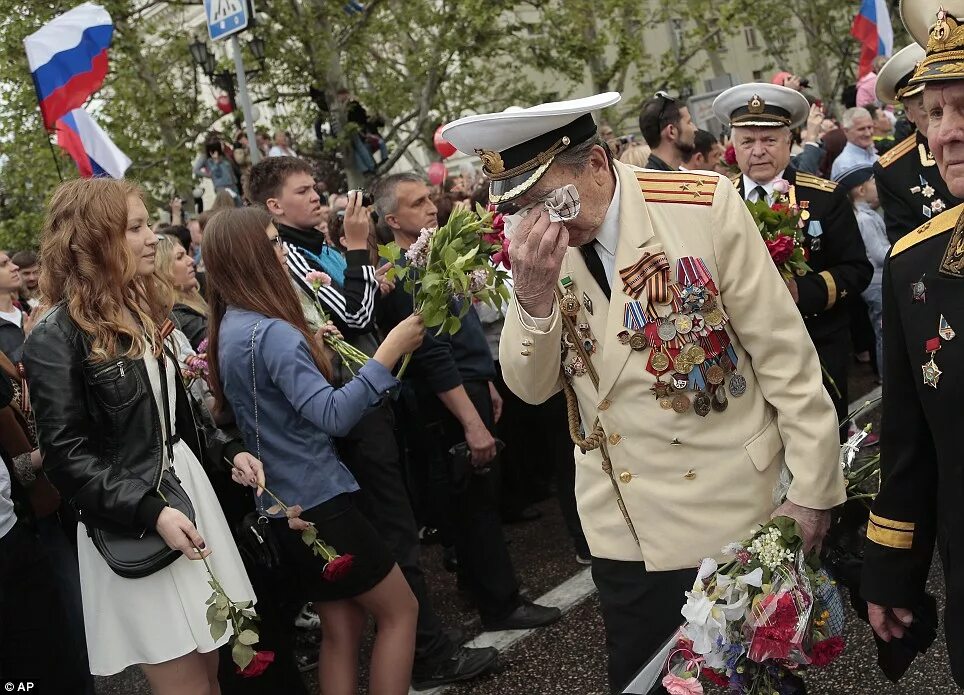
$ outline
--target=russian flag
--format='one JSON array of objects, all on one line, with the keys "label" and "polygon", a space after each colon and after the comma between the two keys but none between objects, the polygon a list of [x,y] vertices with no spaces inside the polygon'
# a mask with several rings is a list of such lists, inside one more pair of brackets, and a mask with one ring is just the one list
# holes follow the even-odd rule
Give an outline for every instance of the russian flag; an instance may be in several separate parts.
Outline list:
[{"label": "russian flag", "polygon": [[84,3],[51,21],[24,40],[28,62],[37,92],[45,126],[51,130],[62,116],[79,107],[103,84],[108,68],[107,50],[111,43],[113,30],[111,17],[103,7],[90,3]]},{"label": "russian flag", "polygon": [[889,11],[885,0],[862,0],[859,13],[854,18],[851,29],[851,33],[862,45],[858,74],[858,79],[871,71],[874,58],[880,55],[888,56],[892,54],[893,48],[893,31]]},{"label": "russian flag", "polygon": [[112,141],[108,136],[83,108],[77,108],[59,119],[56,125],[57,135],[57,144],[67,152],[76,162],[81,177],[108,177],[118,179],[123,177],[125,172],[132,162]]}]

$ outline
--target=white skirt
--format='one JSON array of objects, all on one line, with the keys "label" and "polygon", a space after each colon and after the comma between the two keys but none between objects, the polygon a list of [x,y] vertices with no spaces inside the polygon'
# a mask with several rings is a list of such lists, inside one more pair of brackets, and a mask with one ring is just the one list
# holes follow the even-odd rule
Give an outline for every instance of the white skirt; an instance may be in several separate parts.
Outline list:
[{"label": "white skirt", "polygon": [[[92,543],[83,524],[78,524],[78,552],[86,637],[91,673],[100,676],[113,675],[134,664],[159,664],[193,652],[210,652],[225,644],[233,633],[230,623],[224,636],[216,642],[212,639],[206,619],[206,601],[212,593],[204,563],[181,556],[171,565],[149,576],[137,579],[123,578],[112,571]],[[196,527],[212,553],[207,559],[212,570],[232,601],[255,600],[255,596],[217,498],[203,468],[187,445],[180,440],[174,447],[175,470],[195,509]]]}]

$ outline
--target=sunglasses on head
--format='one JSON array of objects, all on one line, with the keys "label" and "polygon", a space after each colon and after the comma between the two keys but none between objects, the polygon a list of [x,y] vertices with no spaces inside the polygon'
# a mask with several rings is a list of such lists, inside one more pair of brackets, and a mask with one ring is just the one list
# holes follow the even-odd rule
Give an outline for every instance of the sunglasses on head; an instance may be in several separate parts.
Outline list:
[{"label": "sunglasses on head", "polygon": [[657,120],[658,124],[661,124],[663,120],[666,107],[669,103],[676,103],[676,99],[670,96],[667,92],[660,90],[655,93],[653,97],[661,99],[661,106],[657,116]]}]

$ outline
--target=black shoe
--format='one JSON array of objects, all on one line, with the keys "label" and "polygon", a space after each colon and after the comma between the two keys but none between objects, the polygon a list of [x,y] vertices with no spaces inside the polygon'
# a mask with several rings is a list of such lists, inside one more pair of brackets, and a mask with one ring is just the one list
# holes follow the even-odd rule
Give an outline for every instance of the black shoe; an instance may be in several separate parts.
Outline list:
[{"label": "black shoe", "polygon": [[425,690],[431,688],[472,679],[484,673],[491,668],[498,658],[498,650],[493,647],[481,648],[459,647],[451,657],[436,665],[429,670],[416,669],[413,673],[411,687],[416,690]]},{"label": "black shoe", "polygon": [[444,569],[448,572],[453,573],[458,570],[458,560],[456,550],[454,546],[450,546],[446,547],[443,547],[442,560]]},{"label": "black shoe", "polygon": [[525,600],[514,611],[501,620],[483,621],[483,628],[487,631],[494,631],[537,628],[554,623],[562,616],[559,608],[542,606]]}]

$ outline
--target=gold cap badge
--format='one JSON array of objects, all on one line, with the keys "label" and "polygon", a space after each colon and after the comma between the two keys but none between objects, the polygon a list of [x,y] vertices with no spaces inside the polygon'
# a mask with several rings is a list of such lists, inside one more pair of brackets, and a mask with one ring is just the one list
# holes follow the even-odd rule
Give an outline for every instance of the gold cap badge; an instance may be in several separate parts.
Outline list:
[{"label": "gold cap badge", "polygon": [[487,174],[501,174],[505,169],[504,163],[501,156],[498,152],[487,150],[476,149],[475,152],[482,159],[483,167]]},{"label": "gold cap badge", "polygon": [[758,95],[754,95],[748,103],[748,110],[750,114],[758,115],[763,113],[765,108],[765,101]]}]

